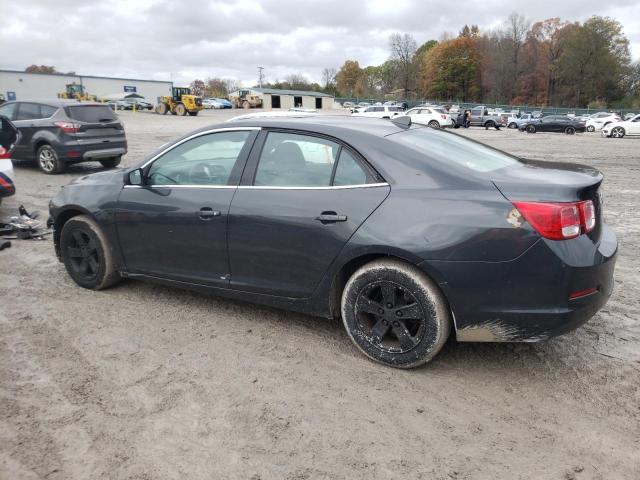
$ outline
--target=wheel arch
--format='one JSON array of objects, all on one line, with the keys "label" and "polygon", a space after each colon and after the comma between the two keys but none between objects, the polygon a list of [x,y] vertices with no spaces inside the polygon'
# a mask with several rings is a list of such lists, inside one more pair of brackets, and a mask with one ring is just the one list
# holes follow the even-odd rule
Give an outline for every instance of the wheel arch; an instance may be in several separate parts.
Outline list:
[{"label": "wheel arch", "polygon": [[62,260],[60,249],[60,236],[62,229],[67,221],[77,216],[82,215],[88,216],[94,220],[96,220],[90,212],[84,208],[77,205],[71,205],[63,207],[65,208],[57,212],[53,224],[53,238],[55,251],[59,260]]}]

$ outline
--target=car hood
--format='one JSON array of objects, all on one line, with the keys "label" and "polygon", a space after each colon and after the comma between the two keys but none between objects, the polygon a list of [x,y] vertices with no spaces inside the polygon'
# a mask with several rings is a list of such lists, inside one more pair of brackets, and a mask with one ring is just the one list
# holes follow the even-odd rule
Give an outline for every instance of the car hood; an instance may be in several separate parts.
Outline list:
[{"label": "car hood", "polygon": [[123,184],[123,177],[125,170],[124,168],[117,168],[117,169],[95,173],[76,178],[67,185],[74,186],[89,186],[104,185]]}]

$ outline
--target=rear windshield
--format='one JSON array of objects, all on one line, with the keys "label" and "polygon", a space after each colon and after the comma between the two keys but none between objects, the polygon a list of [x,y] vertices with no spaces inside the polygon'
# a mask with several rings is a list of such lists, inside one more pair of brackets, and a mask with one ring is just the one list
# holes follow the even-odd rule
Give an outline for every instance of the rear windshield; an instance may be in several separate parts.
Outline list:
[{"label": "rear windshield", "polygon": [[69,117],[75,120],[83,122],[92,123],[108,122],[118,119],[110,107],[106,105],[79,105],[77,106],[70,106],[65,108]]},{"label": "rear windshield", "polygon": [[522,164],[517,158],[501,151],[454,133],[427,128],[414,128],[388,136],[387,138],[419,152],[424,152],[427,158],[444,163],[455,164],[480,173],[490,172],[507,167]]}]

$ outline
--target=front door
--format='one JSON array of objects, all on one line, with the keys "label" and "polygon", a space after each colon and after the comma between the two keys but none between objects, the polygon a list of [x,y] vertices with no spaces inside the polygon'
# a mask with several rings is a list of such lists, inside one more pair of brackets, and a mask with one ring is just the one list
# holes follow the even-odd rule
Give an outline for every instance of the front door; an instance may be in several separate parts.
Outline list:
[{"label": "front door", "polygon": [[297,298],[309,297],[334,259],[360,225],[388,195],[390,188],[356,153],[334,141],[322,137],[282,131],[262,132],[259,142],[265,142],[260,153],[253,153],[245,171],[242,182],[232,202],[229,217],[229,245],[231,284],[236,289]]},{"label": "front door", "polygon": [[116,222],[120,246],[128,272],[193,283],[217,286],[228,284],[227,226],[228,210],[248,154],[257,133],[254,129],[202,133],[170,148],[144,167],[144,181],[142,186],[127,185],[122,190],[116,210]]}]

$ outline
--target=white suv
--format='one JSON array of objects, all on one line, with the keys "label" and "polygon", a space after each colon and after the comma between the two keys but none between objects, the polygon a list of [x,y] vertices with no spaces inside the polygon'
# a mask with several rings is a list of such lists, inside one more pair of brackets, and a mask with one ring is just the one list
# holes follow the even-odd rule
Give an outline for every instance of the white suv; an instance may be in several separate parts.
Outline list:
[{"label": "white suv", "polygon": [[605,126],[613,122],[621,121],[621,117],[616,113],[604,112],[600,112],[591,116],[591,117],[586,123],[586,132],[592,132],[600,130]]},{"label": "white suv", "polygon": [[392,118],[396,116],[404,114],[402,107],[394,106],[387,106],[381,105],[379,106],[369,106],[362,110],[352,113],[352,116],[366,117],[383,118]]},{"label": "white suv", "polygon": [[454,127],[454,121],[452,116],[445,112],[443,109],[431,107],[416,107],[407,111],[405,114],[411,117],[412,121],[416,123],[429,126],[433,128],[439,128]]}]

